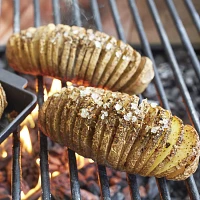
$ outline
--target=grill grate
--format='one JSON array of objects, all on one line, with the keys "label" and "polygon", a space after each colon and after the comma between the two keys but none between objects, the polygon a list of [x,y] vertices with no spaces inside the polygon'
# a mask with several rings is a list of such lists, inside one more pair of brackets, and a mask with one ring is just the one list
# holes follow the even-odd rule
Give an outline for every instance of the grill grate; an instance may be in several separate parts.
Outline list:
[{"label": "grill grate", "polygon": [[[182,96],[184,100],[189,116],[197,131],[200,132],[200,127],[198,118],[191,98],[184,81],[172,48],[161,21],[155,4],[153,0],[147,0],[149,8],[167,56],[170,62]],[[135,23],[145,55],[151,58],[154,64],[155,76],[154,81],[160,103],[165,109],[170,109],[163,86],[161,82],[149,42],[148,41],[144,29],[141,18],[138,11],[135,0],[128,0],[132,16]],[[182,23],[181,22],[172,0],[165,0],[169,9],[183,43],[188,53],[191,60],[197,76],[200,80],[200,69],[199,62]],[[40,131],[40,167],[41,171],[42,195],[43,199],[51,199],[50,188],[48,164],[47,139]],[[21,167],[20,158],[20,148],[19,131],[17,130],[13,135],[13,160],[12,183],[12,199],[20,199],[20,165]],[[81,199],[80,192],[80,186],[78,180],[78,175],[75,154],[72,150],[68,150],[72,199]],[[110,195],[108,178],[106,174],[106,168],[103,166],[98,166],[98,174],[101,188],[102,198],[107,200],[110,199]],[[118,36],[121,40],[126,41],[126,39],[122,25],[120,21],[120,18],[115,0],[109,0],[110,7],[115,24]],[[134,175],[127,174],[127,178],[132,199],[141,199],[139,193],[136,176]],[[199,199],[199,195],[193,176],[192,176],[185,181],[185,182],[190,198],[195,200]],[[200,31],[200,24],[198,15],[191,0],[185,0],[185,4],[189,12],[199,33]],[[91,7],[93,14],[95,23],[98,30],[103,31],[99,10],[98,4],[96,0],[91,0]],[[14,32],[19,32],[20,28],[20,0],[13,0],[14,12]],[[169,193],[165,179],[161,178],[156,180],[160,193],[161,199],[171,199]],[[81,18],[80,11],[77,0],[72,0],[73,10],[73,18],[76,25],[81,26]],[[59,0],[52,0],[54,19],[54,23],[57,24],[61,22]],[[40,25],[40,13],[39,0],[34,0],[34,13],[35,25],[36,27]],[[38,83],[38,99],[39,107],[41,107],[43,100],[43,77],[37,77]]]}]

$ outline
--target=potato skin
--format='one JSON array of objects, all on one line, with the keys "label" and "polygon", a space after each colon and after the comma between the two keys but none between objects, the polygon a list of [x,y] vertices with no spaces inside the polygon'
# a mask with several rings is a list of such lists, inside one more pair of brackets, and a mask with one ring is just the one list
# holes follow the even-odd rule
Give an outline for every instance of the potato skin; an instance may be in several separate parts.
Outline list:
[{"label": "potato skin", "polygon": [[113,91],[117,91],[126,92],[130,94],[138,94],[144,91],[154,76],[154,72],[151,60],[146,57],[143,57],[129,45],[113,37],[101,32],[74,26],[71,27],[66,25],[58,24],[59,25],[50,24],[46,26],[41,26],[37,28],[31,27],[18,33],[13,34],[8,41],[6,51],[6,55],[10,66],[16,71],[27,74],[49,76],[65,81],[70,81],[77,85],[89,86],[109,89]]},{"label": "potato skin", "polygon": [[[138,105],[139,97],[118,92],[112,92],[104,89],[80,86],[76,87],[70,86],[51,96],[43,105],[39,114],[38,124],[40,129],[49,137],[54,141],[66,146],[85,157],[91,158],[99,164],[130,173],[136,173],[147,176],[164,177],[171,180],[184,180],[197,170],[198,164],[200,148],[199,136],[196,131],[192,126],[186,125],[176,116],[172,116],[170,112],[159,107],[149,103],[145,99]],[[151,156],[149,160],[145,158],[144,153],[149,153],[148,149],[142,151],[145,146],[147,141],[156,147],[151,149]],[[147,173],[142,172],[146,165],[155,166],[152,170]],[[154,112],[154,110],[160,110],[161,112],[157,114],[155,113],[151,122],[149,112]],[[139,143],[141,135],[147,137],[145,143]],[[173,144],[172,150],[166,151],[169,145],[168,140]],[[131,160],[133,157],[136,164],[134,167],[130,167]],[[134,149],[138,149],[141,155],[137,156],[134,155]],[[137,170],[137,162],[146,159]],[[184,148],[184,153],[180,159],[181,148]],[[156,146],[161,148],[157,154]],[[158,156],[157,164],[153,163]],[[165,167],[167,170],[162,170],[161,166]],[[141,149],[140,145],[145,145]],[[183,147],[187,144],[187,148]]]},{"label": "potato skin", "polygon": [[6,96],[5,92],[0,82],[0,120],[1,118],[3,113],[5,108],[6,108],[8,103],[7,104]]}]

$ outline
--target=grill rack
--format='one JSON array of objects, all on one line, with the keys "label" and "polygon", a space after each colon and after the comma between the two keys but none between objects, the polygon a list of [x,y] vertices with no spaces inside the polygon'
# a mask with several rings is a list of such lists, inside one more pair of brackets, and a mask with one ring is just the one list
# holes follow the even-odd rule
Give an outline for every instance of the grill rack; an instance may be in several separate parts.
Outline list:
[{"label": "grill rack", "polygon": [[[149,8],[164,48],[166,54],[171,65],[183,99],[192,123],[198,132],[200,132],[199,120],[196,114],[193,103],[184,81],[172,48],[162,24],[154,0],[147,0],[148,6]],[[165,109],[170,109],[163,86],[161,82],[152,52],[143,27],[142,21],[137,8],[135,0],[128,0],[133,19],[135,22],[136,26],[145,55],[152,59],[154,66],[155,74],[154,83],[156,88],[160,103]],[[199,62],[193,49],[183,25],[180,20],[174,4],[172,0],[165,0],[175,23],[183,44],[188,52],[198,78],[200,79],[199,72],[200,69]],[[47,138],[40,131],[40,166],[41,172],[42,194],[42,199],[51,199],[48,165]],[[20,199],[20,175],[21,171],[20,160],[20,149],[19,130],[17,129],[13,135],[13,160],[12,183],[12,199]],[[80,192],[80,188],[78,180],[78,175],[76,163],[75,153],[69,149],[68,151],[70,174],[70,179],[72,195],[72,199],[76,200],[81,199]],[[106,168],[103,166],[98,166],[98,173],[101,187],[102,199],[106,200],[110,199],[109,182],[106,173]],[[119,39],[126,41],[125,35],[121,24],[117,7],[115,0],[109,0],[110,7],[115,24]],[[127,174],[127,178],[132,199],[141,199],[139,193],[136,177],[135,175]],[[196,200],[200,199],[199,194],[193,176],[190,176],[185,182],[190,198]],[[184,0],[186,6],[199,33],[200,31],[200,20],[193,4],[191,0]],[[161,199],[167,200],[171,199],[169,193],[165,178],[156,179]],[[14,10],[14,32],[20,32],[20,0],[13,0]],[[95,23],[98,30],[103,31],[101,21],[97,0],[90,0],[92,12],[93,12]],[[78,0],[72,0],[73,10],[73,17],[75,20],[75,25],[81,26],[81,22],[80,11],[78,5]],[[59,0],[52,0],[54,19],[54,23],[57,24],[61,22],[59,8],[60,10]],[[33,0],[34,6],[34,24],[37,28],[40,24],[40,13],[39,0]],[[43,77],[39,76],[37,77],[38,83],[38,99],[39,107],[41,107],[43,100]]]}]

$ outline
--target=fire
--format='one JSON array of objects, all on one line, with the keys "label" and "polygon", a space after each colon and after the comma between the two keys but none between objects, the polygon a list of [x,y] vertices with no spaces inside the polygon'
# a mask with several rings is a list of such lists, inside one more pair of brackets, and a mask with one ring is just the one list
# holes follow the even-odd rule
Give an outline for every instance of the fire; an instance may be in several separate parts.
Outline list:
[{"label": "fire", "polygon": [[32,153],[32,145],[29,131],[27,126],[25,124],[20,132],[20,140],[22,143],[22,149],[23,147],[25,151],[26,150],[28,153]]},{"label": "fire", "polygon": [[35,188],[32,189],[27,192],[29,193],[24,194],[23,190],[22,192],[21,190],[21,199],[24,200],[31,199],[31,196],[35,194],[36,192],[40,192],[41,194],[41,175],[39,175],[38,182]]},{"label": "fire", "polygon": [[60,91],[60,90],[62,87],[61,81],[57,79],[53,79],[52,84],[50,90],[48,94],[48,96],[50,96],[56,92]]}]

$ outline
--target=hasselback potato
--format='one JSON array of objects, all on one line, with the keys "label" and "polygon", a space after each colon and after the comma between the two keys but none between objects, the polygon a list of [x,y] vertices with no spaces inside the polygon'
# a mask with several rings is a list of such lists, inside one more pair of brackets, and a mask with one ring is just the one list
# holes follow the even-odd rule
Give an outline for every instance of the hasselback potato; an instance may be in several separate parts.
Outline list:
[{"label": "hasselback potato", "polygon": [[115,91],[121,91],[132,94],[142,93],[149,83],[153,78],[154,74],[152,63],[149,58],[143,57],[129,45],[104,33],[90,29],[87,30],[81,27],[72,26],[72,27],[60,24],[56,26],[53,23],[48,25],[37,28],[32,27],[26,30],[22,30],[20,33],[16,33],[11,36],[7,44],[6,53],[9,64],[17,71],[28,74],[37,75],[42,75],[51,76],[66,81],[72,81],[74,84],[79,85],[91,86],[105,88]]},{"label": "hasselback potato", "polygon": [[4,90],[0,82],[0,120],[1,118],[3,113],[5,108],[6,108],[7,104],[6,95]]},{"label": "hasselback potato", "polygon": [[111,167],[118,170],[125,171],[129,173],[136,173],[145,176],[165,177],[168,179],[179,180],[183,180],[190,176],[197,169],[199,158],[199,137],[195,129],[189,125],[183,125],[182,120],[172,114],[159,106],[148,103],[146,99],[139,103],[139,98],[134,95],[129,95],[125,93],[115,92],[98,88],[79,86],[81,87],[72,87],[65,88],[49,97],[40,110],[38,122],[40,130],[54,141],[66,146],[85,157],[91,158],[99,164]]}]

